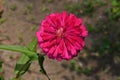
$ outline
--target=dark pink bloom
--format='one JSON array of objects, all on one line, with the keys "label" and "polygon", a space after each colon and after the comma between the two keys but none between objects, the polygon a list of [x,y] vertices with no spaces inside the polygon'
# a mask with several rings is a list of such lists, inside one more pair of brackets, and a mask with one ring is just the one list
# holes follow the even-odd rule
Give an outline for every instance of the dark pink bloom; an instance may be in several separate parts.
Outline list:
[{"label": "dark pink bloom", "polygon": [[85,44],[84,42],[84,38],[88,35],[88,31],[87,31],[85,26],[83,24],[81,18],[78,18],[73,14],[68,15],[67,12],[63,11],[65,12],[59,13],[54,13],[47,16],[45,20],[43,20],[39,30],[38,30],[36,34],[38,41],[38,43],[40,47],[46,55],[50,58],[59,60],[66,59],[64,60],[69,60],[78,55],[78,51],[79,53],[83,48]]}]

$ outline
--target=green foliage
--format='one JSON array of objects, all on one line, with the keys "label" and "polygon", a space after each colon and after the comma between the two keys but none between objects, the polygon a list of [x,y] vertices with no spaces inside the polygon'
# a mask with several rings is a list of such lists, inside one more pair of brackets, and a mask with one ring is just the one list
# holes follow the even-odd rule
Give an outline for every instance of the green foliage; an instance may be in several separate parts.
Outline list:
[{"label": "green foliage", "polygon": [[[4,72],[4,69],[2,67],[3,62],[1,60],[0,62],[0,73],[2,73]],[[4,77],[0,74],[0,80],[4,80]]]},{"label": "green foliage", "polygon": [[9,55],[9,58],[12,59],[13,59],[13,55]]},{"label": "green foliage", "polygon": [[68,4],[65,5],[65,9],[69,12],[71,12],[77,15],[78,15],[82,14],[80,15],[88,14],[92,13],[94,10],[94,3],[91,1],[86,1],[82,3],[76,3],[72,5]]},{"label": "green foliage", "polygon": [[96,29],[92,26],[88,25],[87,28],[89,32],[92,32]]},{"label": "green foliage", "polygon": [[31,31],[35,31],[37,27],[34,25],[33,25],[30,27]]},{"label": "green foliage", "polygon": [[90,68],[82,68],[79,66],[76,67],[76,71],[78,74],[82,73],[88,75],[90,75],[92,71],[92,69]]},{"label": "green foliage", "polygon": [[117,77],[117,80],[120,80],[120,77]]},{"label": "green foliage", "polygon": [[30,3],[26,5],[24,11],[25,9],[24,14],[28,14],[32,12],[33,8],[34,7],[32,3]]},{"label": "green foliage", "polygon": [[38,59],[39,64],[41,69],[40,68],[40,72],[46,75],[46,72],[43,66],[44,58],[45,57],[41,55],[37,55],[39,56]]},{"label": "green foliage", "polygon": [[11,6],[10,4],[10,9],[13,11],[15,11],[17,8],[16,4],[12,4]]},{"label": "green foliage", "polygon": [[6,5],[6,0],[2,0],[2,5]]},{"label": "green foliage", "polygon": [[48,10],[48,9],[44,4],[42,7],[42,12],[44,12]]},{"label": "green foliage", "polygon": [[86,13],[90,13],[94,11],[94,9],[93,2],[89,1],[85,3],[84,8],[85,6],[84,12]]},{"label": "green foliage", "polygon": [[[26,71],[28,71],[29,68],[32,62],[32,60],[27,56],[23,54],[17,62],[16,64],[15,71],[15,73],[18,75],[16,77],[18,78],[23,75]],[[27,47],[28,49],[29,50],[35,52],[36,52],[37,44],[37,39],[36,38],[32,38],[34,39],[29,43]]]},{"label": "green foliage", "polygon": [[[19,46],[5,45],[0,45],[0,49],[8,50],[12,51],[21,52],[22,54],[22,55],[18,61],[17,61],[15,69],[16,77],[12,79],[15,80],[21,80],[21,76],[27,71],[28,71],[29,68],[33,60],[38,60],[39,64],[41,69],[40,72],[47,76],[48,79],[50,80],[50,79],[47,74],[43,66],[44,58],[45,57],[41,55],[37,55],[36,51],[37,47],[37,39],[36,38],[32,38],[34,39],[29,43],[27,47]],[[0,63],[0,69],[2,69],[2,63]]]},{"label": "green foliage", "polygon": [[2,76],[0,76],[0,80],[4,80],[4,77]]},{"label": "green foliage", "polygon": [[74,71],[78,74],[82,74],[89,75],[92,73],[92,68],[90,67],[81,67],[81,66],[77,64],[79,63],[75,60],[73,60],[71,61],[69,66],[70,70]]},{"label": "green foliage", "polygon": [[51,3],[55,1],[53,0],[42,0],[43,3],[47,3],[45,2]]},{"label": "green foliage", "polygon": [[101,0],[96,0],[95,4],[98,4],[99,6],[103,6],[105,3]]},{"label": "green foliage", "polygon": [[73,60],[70,62],[69,68],[70,66],[70,70],[75,70],[75,66],[76,62],[77,61]]},{"label": "green foliage", "polygon": [[23,80],[20,78],[15,79],[17,78],[15,78],[10,79],[13,80]]},{"label": "green foliage", "polygon": [[54,2],[54,0],[48,0],[49,4],[50,3]]},{"label": "green foliage", "polygon": [[0,18],[0,25],[4,23],[6,20],[5,18]]},{"label": "green foliage", "polygon": [[46,75],[49,80],[50,80],[50,79],[45,70],[43,66],[44,58],[44,56],[40,54],[38,54],[38,61],[40,68],[40,72],[45,75]]},{"label": "green foliage", "polygon": [[3,62],[1,60],[0,63],[0,72],[3,72],[4,70],[2,67]]},{"label": "green foliage", "polygon": [[[20,59],[17,61],[17,63],[16,63],[15,72],[19,76],[23,75],[28,70],[31,64],[31,61],[29,61],[30,59],[26,56],[24,54],[20,57]],[[29,61],[29,62],[28,62]]]},{"label": "green foliage", "polygon": [[106,51],[111,51],[109,50],[111,46],[111,41],[105,37],[106,38],[103,38],[102,44],[99,49],[99,50],[101,54],[99,55],[103,55],[106,54]]},{"label": "green foliage", "polygon": [[35,20],[35,16],[31,15],[28,17],[29,22],[30,21],[34,21]]},{"label": "green foliage", "polygon": [[120,1],[116,0],[112,0],[112,5],[111,3],[112,7],[107,9],[106,12],[107,13],[110,20],[118,20],[120,17]]},{"label": "green foliage", "polygon": [[30,43],[29,43],[27,47],[28,49],[29,50],[35,52],[36,52],[37,46],[37,39],[35,38],[34,37]]},{"label": "green foliage", "polygon": [[75,14],[78,14],[80,10],[81,6],[80,4],[73,4],[75,5],[66,4],[65,7],[68,12],[71,12]]}]

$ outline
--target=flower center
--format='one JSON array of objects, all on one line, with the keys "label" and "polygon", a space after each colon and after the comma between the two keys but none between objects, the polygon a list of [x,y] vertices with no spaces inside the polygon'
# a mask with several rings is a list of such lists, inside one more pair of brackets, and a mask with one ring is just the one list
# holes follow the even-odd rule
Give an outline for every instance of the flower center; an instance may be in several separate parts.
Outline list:
[{"label": "flower center", "polygon": [[64,35],[63,28],[59,28],[56,33],[58,37],[63,37]]}]

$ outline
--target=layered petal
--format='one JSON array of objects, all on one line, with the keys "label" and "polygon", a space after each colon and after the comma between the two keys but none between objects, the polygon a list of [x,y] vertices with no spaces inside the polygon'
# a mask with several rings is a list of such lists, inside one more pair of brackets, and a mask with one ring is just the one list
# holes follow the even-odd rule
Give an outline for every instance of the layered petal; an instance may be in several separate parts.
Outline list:
[{"label": "layered petal", "polygon": [[84,40],[85,38],[88,34],[88,32],[85,26],[83,25],[82,20],[81,18],[77,18],[74,14],[71,13],[70,15],[65,11],[61,12],[63,13],[53,13],[47,16],[45,20],[42,21],[40,28],[36,33],[36,36],[38,40],[38,43],[40,47],[43,51],[49,58],[59,60],[57,61],[66,60],[70,60],[74,57],[78,55],[78,52],[82,50],[84,48],[85,44]]}]

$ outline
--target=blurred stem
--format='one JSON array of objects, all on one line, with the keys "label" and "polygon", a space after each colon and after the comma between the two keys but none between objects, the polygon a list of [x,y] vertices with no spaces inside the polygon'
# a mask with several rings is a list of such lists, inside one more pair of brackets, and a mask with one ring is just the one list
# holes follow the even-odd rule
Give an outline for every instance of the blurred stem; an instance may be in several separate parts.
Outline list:
[{"label": "blurred stem", "polygon": [[51,79],[49,77],[46,73],[46,75],[48,79],[49,80]]},{"label": "blurred stem", "polygon": [[24,68],[27,64],[31,62],[31,60],[28,60],[21,68],[19,72],[17,74],[15,79],[18,80],[19,80],[19,79],[21,76],[21,71],[25,69]]}]

